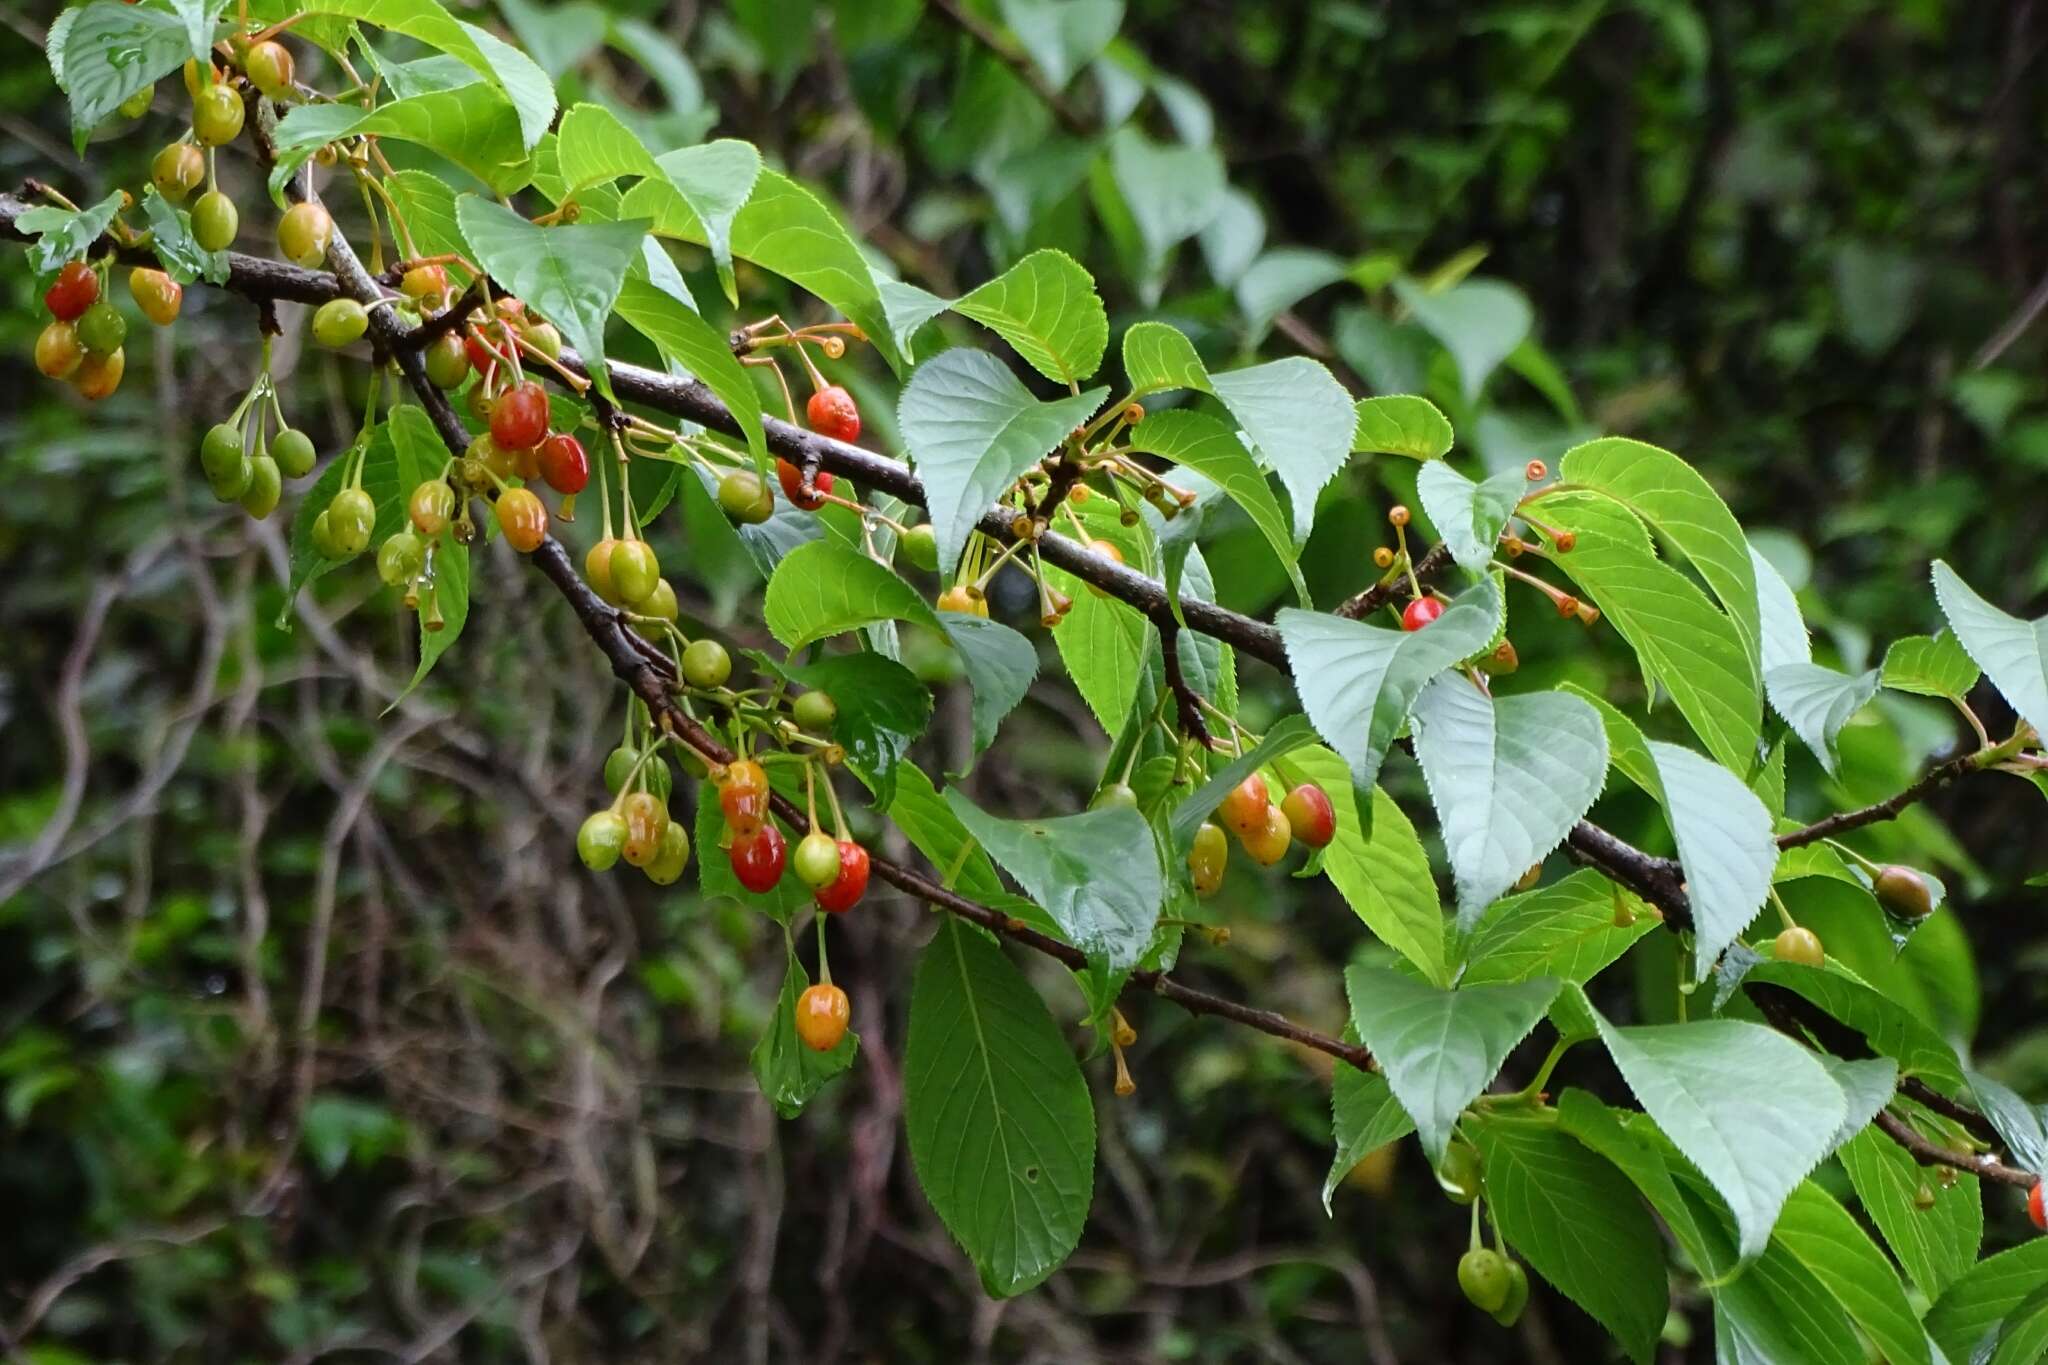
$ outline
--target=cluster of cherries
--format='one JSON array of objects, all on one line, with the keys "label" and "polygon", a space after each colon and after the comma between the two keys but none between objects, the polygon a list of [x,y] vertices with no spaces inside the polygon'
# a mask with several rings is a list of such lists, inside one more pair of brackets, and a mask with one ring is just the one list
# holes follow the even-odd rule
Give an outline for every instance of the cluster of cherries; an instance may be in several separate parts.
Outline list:
[{"label": "cluster of cherries", "polygon": [[[102,268],[81,260],[65,262],[43,298],[52,319],[38,336],[34,349],[35,366],[46,377],[66,382],[85,399],[96,402],[116,392],[125,371],[126,319],[107,298]],[[139,307],[152,322],[165,326],[178,316],[183,289],[161,271],[139,267],[130,273],[129,288]]]},{"label": "cluster of cherries", "polygon": [[1266,778],[1255,771],[1227,793],[1217,808],[1216,821],[1205,821],[1196,831],[1187,861],[1194,892],[1204,898],[1214,895],[1221,886],[1228,860],[1226,829],[1235,834],[1249,856],[1262,867],[1277,864],[1296,840],[1314,851],[1326,847],[1336,835],[1336,817],[1330,798],[1318,783],[1304,782],[1294,785],[1279,803],[1272,802]]}]

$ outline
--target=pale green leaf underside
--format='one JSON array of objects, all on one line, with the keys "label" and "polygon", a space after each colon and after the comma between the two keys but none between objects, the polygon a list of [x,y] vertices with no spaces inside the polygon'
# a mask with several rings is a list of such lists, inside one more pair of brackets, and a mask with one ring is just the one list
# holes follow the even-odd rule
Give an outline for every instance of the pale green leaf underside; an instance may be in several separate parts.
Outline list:
[{"label": "pale green leaf underside", "polygon": [[1495,556],[1498,540],[1528,484],[1521,470],[1509,469],[1476,484],[1441,460],[1431,460],[1418,471],[1417,494],[1424,511],[1460,567],[1476,573],[1484,572]]},{"label": "pale green leaf underside", "polygon": [[1246,512],[1285,568],[1303,607],[1309,603],[1308,590],[1298,565],[1298,551],[1289,534],[1287,519],[1263,472],[1236,433],[1221,422],[1200,412],[1173,410],[1149,416],[1130,432],[1130,447],[1135,451],[1155,454],[1200,473],[1213,482]]},{"label": "pale green leaf underside", "polygon": [[1833,776],[1837,766],[1836,738],[1852,716],[1876,695],[1881,674],[1875,669],[1853,676],[1815,663],[1786,663],[1765,674],[1765,687],[1772,706],[1816,757],[1826,772]]},{"label": "pale green leaf underside", "polygon": [[1932,572],[1936,596],[1957,640],[2016,712],[2042,736],[2048,736],[2048,616],[2027,622],[2009,615],[1978,595],[1944,562],[1936,560]]},{"label": "pale green leaf underside", "polygon": [[1778,853],[1770,812],[1753,792],[1725,768],[1681,747],[1652,740],[1647,746],[1656,770],[1661,797],[1685,875],[1694,920],[1696,972],[1704,977],[1719,954],[1749,926],[1767,897]]},{"label": "pale green leaf underside", "polygon": [[1491,698],[1461,674],[1445,673],[1424,688],[1413,709],[1414,750],[1423,770],[1457,884],[1458,924],[1469,931],[1487,907],[1554,849],[1599,796],[1607,771],[1607,741],[1599,713],[1580,699],[1556,691]]},{"label": "pale green leaf underside", "polygon": [[[1642,902],[1592,869],[1582,869],[1550,885],[1498,901],[1488,908],[1466,944],[1467,965],[1459,980],[1464,984],[1517,981],[1545,976],[1582,986],[1626,951],[1635,941],[1659,927],[1657,921],[1645,912]],[[1618,924],[1617,907],[1630,911],[1628,924]]]}]

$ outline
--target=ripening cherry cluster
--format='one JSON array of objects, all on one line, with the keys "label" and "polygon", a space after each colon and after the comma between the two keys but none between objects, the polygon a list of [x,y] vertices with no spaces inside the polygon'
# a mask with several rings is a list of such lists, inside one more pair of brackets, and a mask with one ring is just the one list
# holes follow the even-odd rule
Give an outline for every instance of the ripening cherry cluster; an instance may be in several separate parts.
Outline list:
[{"label": "ripening cherry cluster", "polygon": [[1187,862],[1195,894],[1204,898],[1214,895],[1222,883],[1230,851],[1225,829],[1236,835],[1247,854],[1261,866],[1272,866],[1282,860],[1295,840],[1312,850],[1322,850],[1336,837],[1335,810],[1326,792],[1314,781],[1293,784],[1279,803],[1272,802],[1265,777],[1255,772],[1226,793],[1216,811],[1216,821],[1205,821],[1196,831]]},{"label": "ripening cherry cluster", "polygon": [[[88,401],[98,401],[116,392],[125,371],[126,320],[106,296],[106,264],[75,260],[65,263],[45,293],[44,302],[53,319],[40,332],[34,347],[35,366],[47,377],[67,382]],[[139,308],[154,322],[164,326],[177,317],[183,290],[160,270],[135,269],[128,283]]]}]

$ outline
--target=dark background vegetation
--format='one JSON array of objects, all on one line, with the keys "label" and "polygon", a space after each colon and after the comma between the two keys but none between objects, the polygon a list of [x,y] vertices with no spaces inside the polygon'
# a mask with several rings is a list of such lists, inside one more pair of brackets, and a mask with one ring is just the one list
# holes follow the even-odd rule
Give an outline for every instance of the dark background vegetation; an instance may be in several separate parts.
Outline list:
[{"label": "dark background vegetation", "polygon": [[[467,635],[422,691],[384,713],[412,669],[411,623],[365,568],[328,578],[280,632],[282,531],[215,507],[191,455],[254,372],[253,313],[196,287],[176,332],[134,344],[122,393],[90,413],[27,363],[39,311],[24,271],[8,266],[0,370],[0,1326],[36,1365],[173,1360],[1594,1361],[1610,1352],[1588,1319],[1544,1288],[1512,1336],[1458,1302],[1451,1272],[1466,1228],[1411,1145],[1365,1167],[1324,1215],[1328,1060],[1141,1001],[1134,1098],[1113,1099],[1106,1056],[1091,1067],[1103,1129],[1094,1212],[1080,1252],[1042,1290],[993,1304],[917,1193],[897,1123],[907,966],[931,929],[924,909],[879,893],[842,926],[834,959],[865,1041],[861,1065],[793,1124],[774,1119],[746,1067],[782,969],[773,924],[738,907],[579,869],[571,842],[617,734],[622,696],[552,593],[495,546]],[[1937,620],[1925,568],[1939,554],[2008,611],[2048,606],[2048,388],[2026,302],[2048,269],[2046,11],[2031,0],[1246,5],[1132,0],[1115,56],[1169,77],[1130,117],[1159,138],[1212,136],[1273,248],[1312,248],[1355,273],[1295,298],[1286,256],[1257,287],[1224,284],[1190,243],[1153,302],[1103,229],[1101,187],[1059,169],[1101,124],[1101,86],[1083,73],[1057,116],[939,6],[896,1],[621,4],[495,10],[578,97],[641,111],[656,141],[743,136],[826,192],[904,277],[948,295],[1045,243],[1089,264],[1119,326],[1154,309],[1197,331],[1211,361],[1310,351],[1365,391],[1442,384],[1445,363],[1383,288],[1395,265],[1420,278],[1459,260],[1524,291],[1568,395],[1504,370],[1477,404],[1445,396],[1465,451],[1504,464],[1605,431],[1661,442],[1701,466],[1797,586],[1824,660],[1858,668]],[[2037,1096],[2048,1076],[2043,1010],[2042,792],[1993,774],[1863,843],[1939,867],[1958,903],[1916,951],[1949,976],[1943,1020],[1992,1070]],[[1238,875],[1218,907],[1233,940],[1183,957],[1187,975],[1334,1030],[1343,1020],[1338,969],[1365,936],[1321,884]],[[149,154],[182,126],[182,91],[75,160],[38,43],[49,7],[0,4],[0,178],[43,177],[85,199],[142,179]],[[978,800],[1025,813],[1072,809],[1096,781],[1101,737],[1053,666],[970,780]],[[1794,747],[1792,810],[1887,794],[1955,736],[1954,716],[1883,703],[1850,728],[1838,786]],[[1356,589],[1407,471],[1388,459],[1350,471],[1326,504],[1308,562],[1323,600]],[[742,644],[762,645],[749,575],[670,516],[658,540],[691,618]],[[276,356],[292,416],[331,451],[352,432],[362,375],[287,338]],[[1586,678],[1641,712],[1640,683],[1619,640],[1536,618],[1520,650],[1533,676]],[[1672,1010],[1670,936],[1649,937],[1605,989],[1639,1018]],[[610,18],[639,19],[689,61],[699,93],[591,40]],[[1212,557],[1226,601],[1264,609],[1278,588],[1256,543],[1227,533]],[[1668,1358],[1710,1358],[1704,1296],[1680,1276]],[[855,378],[876,448],[891,449],[887,376],[869,357]],[[965,696],[943,694],[927,766],[965,757]],[[236,165],[247,250],[270,235],[253,167]],[[1612,797],[1602,820],[1654,844],[1649,810]],[[1248,709],[1276,715],[1292,698],[1251,667]],[[743,275],[748,317],[803,303]],[[1061,1018],[1079,1020],[1081,998],[1051,970],[1040,981]],[[2015,1211],[1993,1194],[1990,1239],[2017,1236]],[[1389,772],[1404,801],[1423,796],[1411,765]]]}]

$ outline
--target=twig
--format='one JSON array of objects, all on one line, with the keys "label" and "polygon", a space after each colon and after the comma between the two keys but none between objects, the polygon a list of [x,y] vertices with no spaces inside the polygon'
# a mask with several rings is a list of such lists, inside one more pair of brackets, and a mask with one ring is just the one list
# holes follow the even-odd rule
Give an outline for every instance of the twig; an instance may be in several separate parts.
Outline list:
[{"label": "twig", "polygon": [[1014,73],[1036,96],[1067,132],[1078,137],[1089,137],[1094,132],[1093,121],[1081,114],[1050,83],[1026,54],[1004,35],[997,32],[969,13],[954,0],[933,0],[932,8],[986,49]]},{"label": "twig", "polygon": [[[1387,604],[1406,583],[1406,576],[1398,576],[1376,584],[1348,599],[1334,610],[1333,614],[1346,619],[1362,619]],[[1412,565],[1416,580],[1428,577],[1442,569],[1450,560],[1449,548],[1440,541]]]},{"label": "twig", "polygon": [[1178,644],[1183,631],[1170,613],[1165,613],[1157,623],[1160,630],[1165,677],[1176,703],[1179,724],[1183,734],[1206,747],[1210,742],[1210,736],[1202,716],[1203,699],[1188,681],[1179,655]]}]

